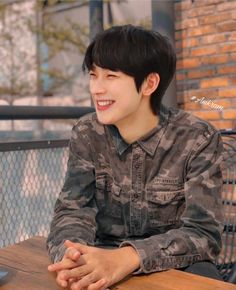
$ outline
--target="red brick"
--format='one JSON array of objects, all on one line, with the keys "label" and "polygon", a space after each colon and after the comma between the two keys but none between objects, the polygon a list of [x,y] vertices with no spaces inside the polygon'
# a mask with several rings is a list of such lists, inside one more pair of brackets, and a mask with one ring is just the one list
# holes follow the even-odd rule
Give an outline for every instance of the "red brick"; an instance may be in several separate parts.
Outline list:
[{"label": "red brick", "polygon": [[216,4],[222,3],[225,1],[223,0],[209,0],[205,1],[207,0],[204,1],[200,0],[202,1],[196,1],[194,2],[195,6],[203,6],[207,4],[207,5]]},{"label": "red brick", "polygon": [[204,26],[199,27],[195,28],[192,28],[188,29],[188,36],[190,37],[202,35],[208,34],[212,34],[217,32],[216,27],[213,25],[206,25]]},{"label": "red brick", "polygon": [[221,113],[219,111],[213,110],[200,110],[202,111],[197,111],[191,112],[195,115],[202,119],[207,120],[216,120],[221,118]]},{"label": "red brick", "polygon": [[234,110],[223,110],[223,114],[222,114],[224,119],[236,119],[236,109],[232,109]]},{"label": "red brick", "polygon": [[188,17],[194,17],[198,16],[205,15],[213,14],[215,12],[215,8],[214,5],[207,5],[209,6],[199,7],[194,8],[196,7],[192,8],[194,9],[189,9],[187,12]]},{"label": "red brick", "polygon": [[222,53],[236,51],[236,42],[232,43],[228,43],[224,44],[221,45],[219,50],[221,54]]},{"label": "red brick", "polygon": [[229,56],[225,54],[220,54],[222,55],[217,55],[211,56],[201,57],[201,62],[203,65],[216,64],[227,63],[229,59]]},{"label": "red brick", "polygon": [[182,11],[178,10],[175,9],[174,14],[174,18],[176,22],[181,20],[183,18],[182,15],[183,17],[182,13],[183,15]]},{"label": "red brick", "polygon": [[175,23],[175,26],[176,30],[180,30],[192,27],[194,27],[198,26],[198,19],[196,18],[185,18],[187,19],[182,19],[182,20]]},{"label": "red brick", "polygon": [[229,82],[228,78],[224,77],[218,77],[209,79],[201,80],[200,87],[202,88],[219,87],[223,87],[228,86]]},{"label": "red brick", "polygon": [[189,54],[190,54],[188,49],[178,49],[180,50],[176,50],[177,60],[180,61],[183,59],[185,59],[189,58]]},{"label": "red brick", "polygon": [[187,10],[191,8],[192,8],[192,1],[190,0],[186,1],[182,1],[178,2],[175,3],[175,10],[177,11],[181,10],[179,11]]},{"label": "red brick", "polygon": [[208,89],[204,90],[200,89],[202,90],[192,90],[184,91],[182,92],[183,96],[183,102],[187,103],[191,102],[191,98],[194,96],[200,99],[204,98],[215,101],[213,102],[216,102],[217,99],[219,99],[218,94],[218,89]]},{"label": "red brick", "polygon": [[221,14],[219,13],[215,15],[208,15],[207,17],[203,16],[205,17],[200,17],[199,19],[199,23],[200,25],[204,25],[213,23],[217,23],[227,20],[231,18],[231,16],[230,12],[228,13],[221,13]]},{"label": "red brick", "polygon": [[217,68],[217,72],[220,74],[232,74],[236,73],[236,65],[231,66],[227,65],[228,66],[222,66]]},{"label": "red brick", "polygon": [[226,35],[224,34],[214,34],[210,35],[202,36],[200,39],[200,43],[205,44],[210,44],[215,43],[222,42],[226,41]]},{"label": "red brick", "polygon": [[215,54],[217,52],[217,48],[216,45],[211,45],[213,46],[203,46],[196,48],[192,48],[191,51],[191,55],[194,56],[199,56],[206,55]]},{"label": "red brick", "polygon": [[210,121],[210,122],[213,126],[219,130],[220,129],[232,129],[233,127],[233,122],[228,120],[217,120],[219,121],[212,120],[214,121]]},{"label": "red brick", "polygon": [[231,11],[236,8],[236,2],[234,1],[231,1],[227,2],[217,5],[217,10],[220,11],[230,10]]},{"label": "red brick", "polygon": [[231,53],[230,56],[230,60],[232,61],[236,61],[236,53]]},{"label": "red brick", "polygon": [[[214,102],[214,100],[210,100],[208,105],[207,103],[206,106],[209,106],[210,109],[220,112],[222,112],[225,108],[224,106],[219,103],[221,102]],[[204,107],[204,104],[203,105]]]},{"label": "red brick", "polygon": [[193,102],[186,102],[188,103],[183,103],[183,106],[184,110],[189,110],[191,111],[200,110],[201,107],[199,103]]},{"label": "red brick", "polygon": [[198,103],[203,110],[207,110],[211,109],[212,110],[219,111],[219,112],[223,110],[224,108],[222,104],[221,106],[219,99],[215,100],[208,97],[198,97],[194,96],[194,100],[193,97],[189,99],[196,103]]},{"label": "red brick", "polygon": [[179,109],[185,110],[184,105],[185,104],[179,103],[177,104]]},{"label": "red brick", "polygon": [[196,46],[200,43],[199,42],[197,38],[183,38],[182,40],[178,41],[176,41],[175,46],[177,48],[187,48],[191,47]]},{"label": "red brick", "polygon": [[222,97],[236,97],[236,88],[230,88],[228,89],[223,89],[219,90],[219,96]]},{"label": "red brick", "polygon": [[190,80],[192,81],[178,81],[177,84],[177,90],[180,91],[192,89],[198,89],[199,87],[199,83],[198,81],[194,81]]},{"label": "red brick", "polygon": [[184,58],[186,59],[178,60],[177,63],[177,69],[183,69],[192,68],[200,66],[200,62],[199,59],[195,58]]},{"label": "red brick", "polygon": [[230,41],[235,41],[236,39],[236,32],[231,32],[231,33],[228,39]]},{"label": "red brick", "polygon": [[[236,97],[231,99],[231,104],[233,108],[236,108]],[[235,127],[236,129],[236,126]]]},{"label": "red brick", "polygon": [[184,80],[186,78],[186,74],[184,73],[177,72],[176,76],[176,80],[179,81]]},{"label": "red brick", "polygon": [[177,94],[177,103],[180,104],[184,103],[184,92],[177,92],[176,96]]},{"label": "red brick", "polygon": [[231,16],[232,14],[231,18],[233,19],[236,19],[236,8],[233,10],[231,10]]},{"label": "red brick", "polygon": [[190,103],[191,101],[191,97],[194,95],[188,95],[188,92],[190,91],[182,91],[181,94],[181,100],[180,98],[180,94],[179,97],[179,101],[180,99],[182,103]]},{"label": "red brick", "polygon": [[181,39],[181,40],[187,37],[187,30],[183,30],[179,31],[175,31],[175,40],[177,40]]},{"label": "red brick", "polygon": [[236,86],[236,77],[232,77],[231,80],[231,84]]},{"label": "red brick", "polygon": [[205,69],[203,70],[199,70],[189,71],[188,74],[188,78],[191,79],[198,78],[209,77],[214,75],[214,70],[212,69],[205,70]]},{"label": "red brick", "polygon": [[232,108],[232,104],[231,100],[227,99],[216,99],[214,102],[216,105],[223,106],[223,109],[228,108]]},{"label": "red brick", "polygon": [[217,30],[218,32],[222,32],[235,31],[236,23],[236,21],[234,20],[230,20],[225,22],[219,23],[217,25]]}]

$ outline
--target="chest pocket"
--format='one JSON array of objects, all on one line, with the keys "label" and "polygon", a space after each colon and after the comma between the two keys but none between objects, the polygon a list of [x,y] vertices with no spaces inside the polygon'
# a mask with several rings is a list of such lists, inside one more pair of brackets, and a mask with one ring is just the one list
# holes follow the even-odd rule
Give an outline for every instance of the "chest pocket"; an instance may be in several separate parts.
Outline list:
[{"label": "chest pocket", "polygon": [[180,222],[180,217],[184,211],[185,205],[184,184],[175,179],[156,179],[146,187],[147,214],[150,227],[153,228],[167,226],[172,225],[176,225]]},{"label": "chest pocket", "polygon": [[116,218],[121,218],[122,209],[121,202],[121,187],[114,182],[112,178],[108,174],[104,174],[96,177],[96,191],[95,196],[97,205],[100,212],[100,214],[107,215]]}]

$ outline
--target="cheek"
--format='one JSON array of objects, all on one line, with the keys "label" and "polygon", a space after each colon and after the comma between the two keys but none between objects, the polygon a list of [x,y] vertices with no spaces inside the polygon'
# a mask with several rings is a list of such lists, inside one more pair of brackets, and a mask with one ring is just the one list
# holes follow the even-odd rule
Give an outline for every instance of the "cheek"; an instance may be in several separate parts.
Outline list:
[{"label": "cheek", "polygon": [[89,90],[92,95],[93,89],[93,85],[90,80],[89,85]]}]

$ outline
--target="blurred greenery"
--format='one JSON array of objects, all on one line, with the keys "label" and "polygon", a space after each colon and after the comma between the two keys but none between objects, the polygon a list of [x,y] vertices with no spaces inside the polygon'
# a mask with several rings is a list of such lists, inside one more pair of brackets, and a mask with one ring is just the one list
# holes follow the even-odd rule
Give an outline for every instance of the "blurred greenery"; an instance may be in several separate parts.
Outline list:
[{"label": "blurred greenery", "polygon": [[[61,6],[66,5],[89,6],[89,0],[40,0],[30,1],[24,0],[12,5],[4,4],[0,1],[0,28],[2,23],[2,29],[0,29],[0,42],[2,43],[2,48],[0,48],[0,59],[3,64],[0,73],[0,95],[11,96],[10,103],[15,98],[27,95],[49,95],[53,94],[54,90],[59,90],[63,87],[71,87],[74,81],[78,76],[81,71],[80,65],[76,64],[72,64],[73,67],[66,67],[63,63],[60,65],[52,65],[58,61],[63,62],[62,55],[73,55],[76,60],[78,55],[83,55],[89,41],[89,24],[84,25],[80,23],[79,19],[73,20],[69,17],[64,17],[62,22],[55,21],[52,16],[51,12]],[[104,25],[104,29],[115,24],[133,23],[151,28],[151,20],[148,18],[138,22],[133,19],[127,19],[125,22],[113,23],[113,19],[109,24]],[[123,3],[127,0],[104,0],[104,5],[108,6],[112,3]],[[32,11],[26,10],[21,7],[25,3],[32,3]],[[22,41],[28,35],[31,40],[31,44],[22,45]],[[44,85],[45,79],[50,82],[46,90]],[[30,81],[29,74],[34,75],[34,81]]]}]

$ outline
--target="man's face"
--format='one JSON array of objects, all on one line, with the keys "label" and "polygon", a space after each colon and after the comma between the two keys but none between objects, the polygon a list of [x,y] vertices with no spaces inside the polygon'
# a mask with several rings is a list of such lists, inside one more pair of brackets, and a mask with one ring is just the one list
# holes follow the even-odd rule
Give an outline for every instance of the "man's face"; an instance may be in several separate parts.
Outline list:
[{"label": "man's face", "polygon": [[134,78],[123,73],[119,71],[113,71],[99,67],[95,65],[90,72],[90,90],[94,104],[96,109],[98,120],[103,124],[111,124],[116,125],[119,129],[119,125],[124,123],[131,122],[134,120],[140,106],[142,98],[141,93],[138,93],[135,85]]}]

